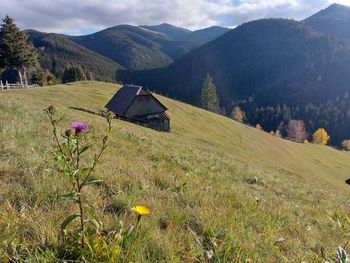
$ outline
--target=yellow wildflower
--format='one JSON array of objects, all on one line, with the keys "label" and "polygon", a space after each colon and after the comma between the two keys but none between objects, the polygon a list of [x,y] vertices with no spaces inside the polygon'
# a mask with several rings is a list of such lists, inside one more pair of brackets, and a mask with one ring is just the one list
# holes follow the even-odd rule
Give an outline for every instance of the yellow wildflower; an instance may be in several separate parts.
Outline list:
[{"label": "yellow wildflower", "polygon": [[136,212],[139,216],[143,216],[148,215],[151,213],[150,209],[144,206],[136,206],[132,208],[132,211]]}]

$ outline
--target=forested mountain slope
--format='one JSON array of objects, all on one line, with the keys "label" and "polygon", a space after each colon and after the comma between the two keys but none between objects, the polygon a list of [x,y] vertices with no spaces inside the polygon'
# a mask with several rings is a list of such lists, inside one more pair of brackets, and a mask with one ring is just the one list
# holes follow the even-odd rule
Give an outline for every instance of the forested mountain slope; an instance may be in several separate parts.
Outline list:
[{"label": "forested mountain slope", "polygon": [[290,119],[304,119],[310,132],[319,127],[324,127],[331,132],[332,142],[338,143],[350,135],[349,103],[350,85],[350,41],[337,39],[316,31],[300,22],[282,19],[266,19],[247,23],[227,33],[215,40],[185,55],[167,68],[153,71],[136,72],[135,74],[121,74],[121,79],[153,88],[162,93],[194,104],[198,104],[203,80],[207,74],[213,75],[222,106],[228,114],[237,103],[246,110],[247,121],[253,124],[260,122],[266,130],[274,130]]},{"label": "forested mountain slope", "polygon": [[82,68],[86,76],[96,80],[115,81],[116,77],[117,71],[123,67],[109,59],[98,54],[75,43],[74,42],[59,35],[55,34],[42,33],[37,31],[27,31],[30,40],[33,44],[37,51],[40,64],[45,69],[55,74],[57,77],[61,77],[63,72],[66,67],[78,65]]}]

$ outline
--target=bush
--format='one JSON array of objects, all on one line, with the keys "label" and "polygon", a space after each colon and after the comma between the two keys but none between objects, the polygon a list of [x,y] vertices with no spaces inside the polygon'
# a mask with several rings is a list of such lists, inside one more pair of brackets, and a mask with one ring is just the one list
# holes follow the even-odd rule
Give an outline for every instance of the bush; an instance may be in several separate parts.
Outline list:
[{"label": "bush", "polygon": [[51,73],[48,73],[46,77],[46,85],[53,85],[57,84],[57,80],[55,75]]},{"label": "bush", "polygon": [[305,127],[304,121],[300,120],[290,120],[286,126],[285,129],[287,133],[287,136],[288,138],[297,142],[303,142],[307,137],[307,133]]},{"label": "bush", "polygon": [[342,148],[347,151],[350,151],[350,139],[346,140],[344,140],[341,145],[342,145]]},{"label": "bush", "polygon": [[69,67],[64,70],[62,78],[62,82],[65,83],[78,81],[85,80],[85,75],[83,71],[80,66],[71,66],[73,67]]},{"label": "bush", "polygon": [[44,71],[40,68],[38,68],[34,70],[31,74],[31,83],[33,84],[37,84],[41,86],[43,86],[45,83],[45,75]]},{"label": "bush", "polygon": [[281,133],[279,129],[277,129],[274,133],[274,135],[281,138],[282,137]]},{"label": "bush", "polygon": [[232,118],[237,121],[239,122],[243,122],[245,118],[245,113],[241,110],[239,106],[236,106],[232,111]]}]

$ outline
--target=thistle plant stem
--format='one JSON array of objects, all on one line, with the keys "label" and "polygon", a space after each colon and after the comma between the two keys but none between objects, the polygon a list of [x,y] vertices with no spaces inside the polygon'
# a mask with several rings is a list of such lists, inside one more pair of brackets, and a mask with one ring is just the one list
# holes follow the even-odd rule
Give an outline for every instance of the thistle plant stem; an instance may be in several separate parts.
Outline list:
[{"label": "thistle plant stem", "polygon": [[[78,196],[78,200],[80,216],[80,223],[81,241],[81,247],[83,250],[85,246],[84,229],[84,214],[81,196],[81,186],[79,176],[79,171],[76,176],[76,180]],[[79,138],[77,138],[76,141],[76,152],[77,156],[76,161],[76,170],[79,170],[80,164],[80,157],[79,142]]]},{"label": "thistle plant stem", "polygon": [[53,134],[56,141],[57,145],[58,146],[61,153],[63,153],[63,151],[59,141],[57,133],[57,129],[55,121],[53,118],[53,115],[52,114],[48,114],[52,125],[53,125]]},{"label": "thistle plant stem", "polygon": [[81,240],[81,247],[83,250],[85,245],[84,230],[84,216],[82,202],[80,192],[80,183],[78,177],[77,180],[77,185],[79,196],[78,194],[78,199],[80,215],[80,222]]},{"label": "thistle plant stem", "polygon": [[81,186],[82,185],[84,185],[89,178],[92,172],[95,168],[97,164],[99,159],[101,158],[102,154],[107,147],[107,140],[111,131],[112,126],[111,124],[111,120],[108,120],[108,125],[109,123],[107,134],[105,138],[107,139],[105,140],[104,140],[100,151],[98,155],[95,156],[95,159],[91,168],[86,176],[82,182]]}]

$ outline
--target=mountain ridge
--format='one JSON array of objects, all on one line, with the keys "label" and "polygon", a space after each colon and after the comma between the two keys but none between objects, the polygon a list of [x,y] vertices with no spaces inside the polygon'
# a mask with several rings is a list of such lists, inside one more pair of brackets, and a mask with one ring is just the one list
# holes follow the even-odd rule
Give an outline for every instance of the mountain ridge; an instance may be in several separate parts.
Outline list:
[{"label": "mountain ridge", "polygon": [[[255,100],[255,105],[241,105],[247,112],[247,121],[254,125],[259,121],[268,130],[275,130],[292,117],[304,119],[310,133],[318,126],[323,126],[330,131],[333,143],[338,144],[350,133],[350,122],[346,121],[341,126],[343,130],[337,129],[334,120],[342,121],[347,120],[346,115],[349,108],[335,102],[350,90],[348,84],[350,80],[346,72],[350,71],[350,41],[339,39],[326,35],[311,28],[298,21],[285,19],[263,19],[246,23],[232,30],[213,41],[202,46],[185,55],[166,68],[153,71],[136,72],[130,75],[126,72],[120,74],[121,80],[129,81],[149,87],[158,87],[157,92],[175,98],[198,105],[203,80],[208,73],[214,78],[224,112],[229,113],[235,104],[241,101]],[[326,108],[333,113],[322,112],[324,119],[320,120],[314,117],[321,108]],[[286,103],[286,112],[275,113],[282,105]],[[268,112],[266,108],[273,107],[274,113]],[[332,105],[325,106],[330,100]],[[298,105],[300,110],[294,110]],[[258,111],[263,107],[263,112]]]}]

